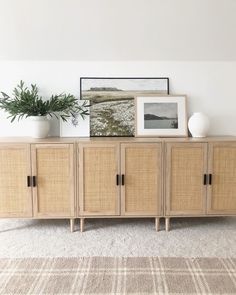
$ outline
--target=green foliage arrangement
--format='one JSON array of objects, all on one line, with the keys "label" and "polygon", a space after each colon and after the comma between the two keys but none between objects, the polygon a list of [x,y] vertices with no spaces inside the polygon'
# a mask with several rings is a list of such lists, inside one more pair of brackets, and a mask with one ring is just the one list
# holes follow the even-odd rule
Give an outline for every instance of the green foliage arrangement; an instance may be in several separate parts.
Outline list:
[{"label": "green foliage arrangement", "polygon": [[3,95],[0,98],[0,108],[9,113],[9,117],[12,123],[18,116],[18,121],[24,117],[35,116],[45,116],[56,117],[58,120],[60,117],[63,121],[67,121],[68,118],[72,116],[73,117],[80,116],[84,119],[89,113],[88,109],[89,105],[85,100],[80,105],[77,99],[73,95],[64,93],[57,95],[53,95],[47,100],[43,100],[41,96],[39,96],[38,91],[36,84],[31,84],[31,88],[26,87],[24,82],[21,80],[18,86],[14,88],[12,98],[4,92],[0,92]]}]

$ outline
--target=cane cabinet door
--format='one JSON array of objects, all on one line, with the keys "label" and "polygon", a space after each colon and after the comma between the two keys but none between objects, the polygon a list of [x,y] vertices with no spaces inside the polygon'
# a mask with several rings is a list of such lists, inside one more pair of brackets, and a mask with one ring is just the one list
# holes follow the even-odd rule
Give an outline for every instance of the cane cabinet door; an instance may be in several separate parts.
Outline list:
[{"label": "cane cabinet door", "polygon": [[75,187],[74,178],[74,153],[73,144],[34,144],[31,146],[32,164],[32,179],[34,206],[34,215],[37,217],[71,217],[75,216],[75,204],[74,185]]},{"label": "cane cabinet door", "polygon": [[236,214],[236,143],[209,143],[209,171],[210,181],[208,187],[208,214]]},{"label": "cane cabinet door", "polygon": [[162,211],[162,149],[160,143],[134,143],[132,144],[121,144],[121,214],[124,215],[149,216],[149,215],[153,216],[161,215]]},{"label": "cane cabinet door", "polygon": [[120,215],[120,199],[119,172],[120,168],[119,161],[119,144],[115,143],[90,143],[86,144],[79,144],[79,215]]},{"label": "cane cabinet door", "polygon": [[30,158],[30,148],[28,144],[1,144],[0,147],[0,217],[32,217],[32,203],[31,188],[29,182],[31,173]]},{"label": "cane cabinet door", "polygon": [[207,177],[207,143],[166,143],[166,183],[165,187],[166,201],[166,215],[174,215],[178,216],[185,215],[204,215],[206,212],[206,199]]}]

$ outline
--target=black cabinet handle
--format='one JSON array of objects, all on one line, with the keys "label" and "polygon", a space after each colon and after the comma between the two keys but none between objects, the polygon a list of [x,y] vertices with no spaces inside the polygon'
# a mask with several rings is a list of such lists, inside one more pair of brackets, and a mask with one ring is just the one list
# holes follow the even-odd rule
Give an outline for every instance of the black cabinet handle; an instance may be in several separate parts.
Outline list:
[{"label": "black cabinet handle", "polygon": [[209,174],[209,185],[212,185],[212,174]]},{"label": "black cabinet handle", "polygon": [[123,173],[122,176],[122,187],[125,183],[124,177],[125,177]]},{"label": "black cabinet handle", "polygon": [[118,187],[119,183],[119,175],[117,173],[116,178],[116,184]]},{"label": "black cabinet handle", "polygon": [[204,174],[203,183],[205,186],[207,183],[207,174]]},{"label": "black cabinet handle", "polygon": [[34,176],[32,177],[33,181],[33,187],[36,187],[36,176]]},{"label": "black cabinet handle", "polygon": [[27,187],[31,187],[31,177],[29,176],[27,176]]}]

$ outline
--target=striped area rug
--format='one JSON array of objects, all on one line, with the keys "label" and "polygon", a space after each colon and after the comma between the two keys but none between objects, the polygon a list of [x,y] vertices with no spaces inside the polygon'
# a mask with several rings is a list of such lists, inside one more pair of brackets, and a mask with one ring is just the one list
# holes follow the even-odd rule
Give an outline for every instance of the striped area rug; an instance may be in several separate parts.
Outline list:
[{"label": "striped area rug", "polygon": [[212,258],[175,258],[139,257],[135,258],[103,257],[89,257],[85,258],[35,258],[13,259],[0,259],[0,294],[21,294],[25,295],[30,294],[78,294],[82,295],[87,294],[101,295],[110,294],[172,294],[236,294],[236,258],[232,259]]}]

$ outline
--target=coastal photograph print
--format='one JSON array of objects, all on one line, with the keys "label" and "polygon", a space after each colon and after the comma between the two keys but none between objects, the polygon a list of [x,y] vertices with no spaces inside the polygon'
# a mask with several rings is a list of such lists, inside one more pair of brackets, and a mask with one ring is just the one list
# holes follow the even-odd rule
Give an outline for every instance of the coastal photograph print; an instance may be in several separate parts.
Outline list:
[{"label": "coastal photograph print", "polygon": [[186,96],[182,95],[176,96],[145,96],[135,98],[136,108],[136,136],[172,136],[170,137],[179,136],[187,136],[187,129],[186,106]]},{"label": "coastal photograph print", "polygon": [[169,78],[114,78],[82,77],[80,80],[80,95],[81,99],[90,100],[90,136],[135,136],[135,105],[134,101],[135,97],[149,95],[165,95],[169,93]]}]

